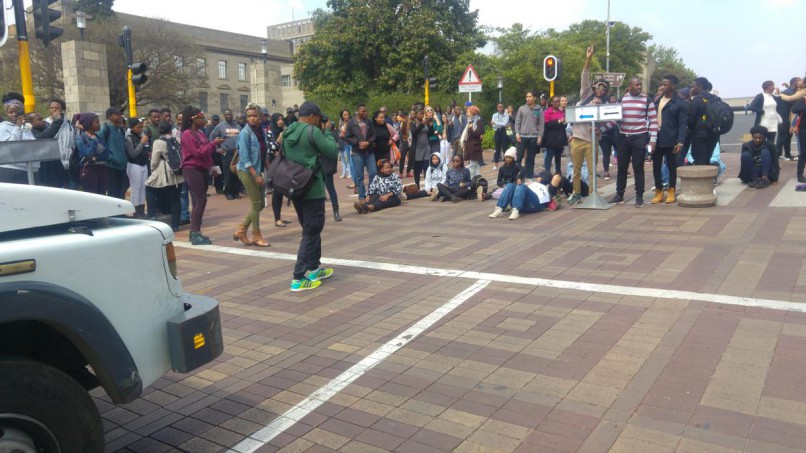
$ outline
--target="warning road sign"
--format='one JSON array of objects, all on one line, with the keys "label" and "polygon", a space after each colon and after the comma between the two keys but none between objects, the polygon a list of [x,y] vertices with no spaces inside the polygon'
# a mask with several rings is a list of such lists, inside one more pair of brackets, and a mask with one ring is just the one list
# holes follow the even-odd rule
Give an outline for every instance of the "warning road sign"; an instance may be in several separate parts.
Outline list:
[{"label": "warning road sign", "polygon": [[482,82],[477,73],[471,63],[466,69],[462,77],[459,82],[459,85],[481,85]]}]

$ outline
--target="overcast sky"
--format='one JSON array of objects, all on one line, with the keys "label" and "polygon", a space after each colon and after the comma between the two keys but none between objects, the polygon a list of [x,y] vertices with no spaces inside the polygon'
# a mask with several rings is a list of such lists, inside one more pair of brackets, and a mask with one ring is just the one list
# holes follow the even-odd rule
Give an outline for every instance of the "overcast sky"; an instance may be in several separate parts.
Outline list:
[{"label": "overcast sky", "polygon": [[[611,0],[611,18],[643,29],[653,35],[653,42],[677,49],[687,65],[700,75],[708,78],[723,97],[751,97],[760,91],[763,80],[773,80],[777,86],[795,76],[803,76],[806,69],[806,0],[677,0],[673,2],[660,2],[649,0]],[[114,9],[121,12],[164,18],[177,22],[257,36],[266,36],[266,26],[308,17],[315,8],[326,8],[326,0],[228,0],[224,2],[209,0],[115,0]],[[534,31],[553,27],[561,31],[572,23],[587,19],[606,20],[608,0],[564,0],[558,1],[536,0],[470,0],[470,8],[480,10],[479,22],[484,25],[508,27],[517,21]]]}]

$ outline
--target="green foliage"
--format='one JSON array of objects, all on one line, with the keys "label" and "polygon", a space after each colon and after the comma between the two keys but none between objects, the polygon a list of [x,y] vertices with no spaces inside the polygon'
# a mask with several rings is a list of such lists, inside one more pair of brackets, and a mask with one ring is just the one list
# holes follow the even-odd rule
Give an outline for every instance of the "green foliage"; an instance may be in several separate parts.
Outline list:
[{"label": "green foliage", "polygon": [[487,127],[483,135],[482,140],[482,149],[495,149],[494,136],[494,131],[491,127]]},{"label": "green foliage", "polygon": [[686,66],[678,54],[676,49],[667,47],[660,45],[653,45],[648,48],[657,64],[657,68],[651,76],[651,87],[644,88],[653,93],[656,91],[664,75],[673,74],[679,78],[678,89],[689,86],[697,76],[695,72]]},{"label": "green foliage", "polygon": [[113,9],[114,0],[73,0],[69,6],[75,11],[84,11],[88,16],[96,18],[106,18],[115,16]]},{"label": "green foliage", "polygon": [[331,11],[317,10],[313,13],[316,33],[300,50],[295,61],[295,75],[308,98],[332,98],[355,102],[365,97],[370,91],[419,93],[425,77],[422,64],[425,56],[429,56],[429,76],[439,78],[440,91],[449,92],[454,89],[453,84],[444,82],[460,77],[454,74],[455,55],[473,51],[485,44],[484,36],[477,26],[478,11],[469,12],[469,0],[329,0],[328,5]]}]

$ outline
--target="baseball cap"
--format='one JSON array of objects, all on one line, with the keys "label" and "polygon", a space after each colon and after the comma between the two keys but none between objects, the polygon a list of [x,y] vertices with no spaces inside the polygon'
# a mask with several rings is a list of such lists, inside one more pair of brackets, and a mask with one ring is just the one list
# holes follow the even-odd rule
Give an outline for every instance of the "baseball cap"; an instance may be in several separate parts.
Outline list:
[{"label": "baseball cap", "polygon": [[322,117],[323,114],[318,105],[312,102],[305,101],[300,107],[299,112],[299,117],[306,117],[312,115],[316,115]]}]

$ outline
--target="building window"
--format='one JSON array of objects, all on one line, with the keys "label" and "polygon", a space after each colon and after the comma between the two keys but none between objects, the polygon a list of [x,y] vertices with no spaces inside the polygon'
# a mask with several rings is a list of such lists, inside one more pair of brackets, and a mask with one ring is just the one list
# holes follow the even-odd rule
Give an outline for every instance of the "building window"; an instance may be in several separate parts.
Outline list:
[{"label": "building window", "polygon": [[199,104],[200,110],[205,111],[209,110],[208,109],[208,93],[206,92],[199,92]]},{"label": "building window", "polygon": [[198,75],[204,77],[208,76],[207,75],[206,68],[206,59],[204,58],[197,58],[197,67]]},{"label": "building window", "polygon": [[223,60],[219,60],[218,63],[218,78],[221,79],[226,79],[227,77],[227,62]]},{"label": "building window", "polygon": [[249,101],[248,99],[248,95],[240,95],[240,112],[245,112],[246,108],[247,105]]},{"label": "building window", "polygon": [[229,109],[229,103],[228,94],[226,93],[220,93],[220,109],[223,113],[223,111]]},{"label": "building window", "polygon": [[247,81],[247,70],[246,63],[239,63],[238,66],[238,80],[241,81]]},{"label": "building window", "polygon": [[291,85],[291,76],[289,75],[282,75],[281,78],[281,85],[284,87],[290,87]]}]

